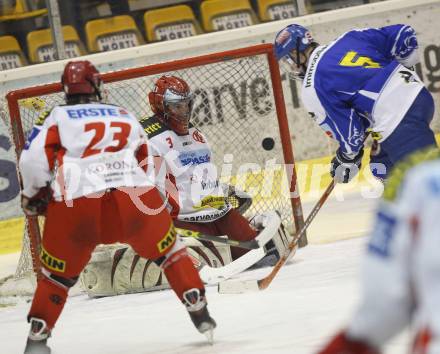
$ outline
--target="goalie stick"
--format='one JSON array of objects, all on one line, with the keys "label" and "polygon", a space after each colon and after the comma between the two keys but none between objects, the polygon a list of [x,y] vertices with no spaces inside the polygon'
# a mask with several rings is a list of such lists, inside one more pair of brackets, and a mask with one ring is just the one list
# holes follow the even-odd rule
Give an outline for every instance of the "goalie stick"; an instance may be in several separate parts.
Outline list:
[{"label": "goalie stick", "polygon": [[233,240],[219,236],[215,236],[203,234],[197,231],[188,230],[186,229],[176,228],[178,234],[184,237],[192,237],[198,240],[205,241],[209,241],[217,243],[229,245],[233,247],[237,247],[247,249],[258,249],[260,246],[259,242],[255,239],[247,241],[239,241]]},{"label": "goalie stick", "polygon": [[217,284],[221,284],[221,282],[226,280],[235,275],[245,270],[256,263],[263,258],[267,254],[263,247],[250,251],[230,263],[218,268],[211,267],[207,265],[203,266],[199,271],[200,276],[203,282],[210,285]]},{"label": "goalie stick", "polygon": [[296,247],[298,241],[307,229],[335,187],[335,182],[333,179],[332,181],[314,207],[307,218],[302,227],[294,236],[283,256],[278,261],[270,273],[264,278],[257,280],[246,280],[242,281],[238,280],[223,281],[218,284],[218,292],[227,294],[240,293],[257,290],[263,290],[267,288],[278,273],[281,268],[285,263],[293,249]]}]

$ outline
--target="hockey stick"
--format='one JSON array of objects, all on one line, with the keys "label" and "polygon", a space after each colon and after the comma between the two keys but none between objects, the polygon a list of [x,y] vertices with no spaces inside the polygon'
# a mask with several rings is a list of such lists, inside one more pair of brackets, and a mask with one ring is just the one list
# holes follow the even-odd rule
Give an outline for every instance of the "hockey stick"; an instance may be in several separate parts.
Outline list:
[{"label": "hockey stick", "polygon": [[242,293],[251,290],[263,290],[267,288],[278,273],[289,257],[290,254],[296,246],[298,241],[307,229],[335,187],[335,180],[332,181],[314,207],[307,218],[302,227],[294,236],[283,256],[278,261],[270,273],[264,278],[257,280],[235,281],[232,280],[219,283],[218,288],[218,292],[223,293]]}]

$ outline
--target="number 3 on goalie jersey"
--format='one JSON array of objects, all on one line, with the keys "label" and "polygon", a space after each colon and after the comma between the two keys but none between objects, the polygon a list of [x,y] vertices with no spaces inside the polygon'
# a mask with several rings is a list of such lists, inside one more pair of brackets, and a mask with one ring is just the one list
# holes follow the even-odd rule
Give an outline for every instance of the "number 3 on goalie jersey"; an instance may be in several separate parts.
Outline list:
[{"label": "number 3 on goalie jersey", "polygon": [[342,66],[355,67],[361,66],[365,68],[381,68],[380,64],[374,61],[370,58],[366,56],[362,56],[358,53],[354,51],[350,51],[346,53],[346,54],[341,60],[338,64]]},{"label": "number 3 on goalie jersey", "polygon": [[[109,127],[113,132],[111,143],[106,148],[100,149],[95,147],[102,142],[104,138],[105,134],[106,126],[104,122],[93,122],[85,124],[84,131],[86,132],[93,131],[94,133],[93,137],[84,151],[82,158],[100,153],[103,151],[106,152],[114,152],[118,151],[122,149],[126,146],[129,135],[131,130],[131,126],[129,124],[121,122],[111,122]],[[112,143],[116,141],[116,145]]]}]

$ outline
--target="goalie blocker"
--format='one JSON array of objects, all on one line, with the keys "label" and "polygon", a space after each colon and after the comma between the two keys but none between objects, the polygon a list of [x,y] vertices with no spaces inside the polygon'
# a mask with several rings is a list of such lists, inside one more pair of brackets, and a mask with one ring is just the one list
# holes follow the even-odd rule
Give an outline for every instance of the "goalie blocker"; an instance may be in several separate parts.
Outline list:
[{"label": "goalie blocker", "polygon": [[[188,248],[188,252],[200,274],[202,281],[207,284],[216,284],[233,276],[251,267],[255,268],[274,265],[287,248],[292,238],[287,232],[276,212],[268,212],[254,217],[251,222],[260,232],[256,239],[262,247],[251,251],[232,262],[230,246],[211,242],[202,241],[189,237],[181,237]],[[94,253],[89,263],[80,276],[80,281],[83,288],[90,297],[110,296],[124,294],[159,290],[169,288],[167,280],[159,266],[150,260],[139,257],[129,246],[120,244],[112,247],[98,248]]]}]

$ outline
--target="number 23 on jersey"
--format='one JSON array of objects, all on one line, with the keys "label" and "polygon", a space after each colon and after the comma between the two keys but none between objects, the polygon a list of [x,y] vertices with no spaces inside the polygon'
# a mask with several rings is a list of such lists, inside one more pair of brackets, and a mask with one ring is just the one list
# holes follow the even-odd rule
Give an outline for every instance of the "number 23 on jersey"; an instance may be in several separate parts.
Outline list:
[{"label": "number 23 on jersey", "polygon": [[[84,132],[93,132],[93,135],[82,156],[83,158],[103,152],[115,152],[121,150],[126,146],[131,129],[130,124],[122,122],[111,122],[108,128],[104,122],[91,122],[84,125]],[[106,135],[106,129],[109,129],[111,134],[111,138]]]}]

